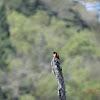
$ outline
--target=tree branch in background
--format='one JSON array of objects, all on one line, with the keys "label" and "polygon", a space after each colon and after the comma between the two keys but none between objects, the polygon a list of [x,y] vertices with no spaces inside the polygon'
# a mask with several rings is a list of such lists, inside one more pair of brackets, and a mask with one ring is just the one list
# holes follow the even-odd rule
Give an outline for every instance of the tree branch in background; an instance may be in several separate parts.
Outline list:
[{"label": "tree branch in background", "polygon": [[66,94],[65,87],[64,80],[62,72],[62,67],[61,69],[60,63],[58,58],[53,57],[52,61],[51,62],[52,71],[53,71],[56,76],[58,83],[58,92],[59,100],[66,100]]}]

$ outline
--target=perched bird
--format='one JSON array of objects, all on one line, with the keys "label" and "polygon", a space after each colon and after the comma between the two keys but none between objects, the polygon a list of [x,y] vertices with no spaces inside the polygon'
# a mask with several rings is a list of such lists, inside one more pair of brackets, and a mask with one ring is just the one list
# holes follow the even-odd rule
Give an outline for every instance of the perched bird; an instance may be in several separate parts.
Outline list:
[{"label": "perched bird", "polygon": [[59,55],[56,51],[52,52],[54,53],[54,57],[59,59],[60,61]]}]

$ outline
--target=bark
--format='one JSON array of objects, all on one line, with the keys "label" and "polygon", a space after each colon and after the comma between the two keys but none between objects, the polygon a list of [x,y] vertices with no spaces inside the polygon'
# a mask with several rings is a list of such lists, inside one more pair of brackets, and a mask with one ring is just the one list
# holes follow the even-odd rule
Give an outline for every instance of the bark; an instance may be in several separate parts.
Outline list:
[{"label": "bark", "polygon": [[62,72],[62,68],[61,68],[59,59],[53,57],[52,61],[51,62],[52,71],[53,71],[57,79],[58,83],[58,92],[59,100],[66,100],[66,93],[65,89],[64,78]]}]

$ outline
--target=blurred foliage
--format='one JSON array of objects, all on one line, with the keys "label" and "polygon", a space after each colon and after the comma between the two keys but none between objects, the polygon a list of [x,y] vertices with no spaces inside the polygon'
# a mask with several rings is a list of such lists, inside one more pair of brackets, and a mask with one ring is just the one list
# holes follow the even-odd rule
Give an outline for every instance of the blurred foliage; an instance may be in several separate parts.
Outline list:
[{"label": "blurred foliage", "polygon": [[[57,81],[55,76],[51,72],[51,67],[50,63],[53,56],[52,57],[54,49],[60,54],[61,64],[63,71],[66,88],[66,92],[68,100],[96,100],[100,98],[100,93],[94,93],[94,89],[100,89],[100,77],[99,79],[100,73],[100,47],[98,39],[98,33],[100,26],[96,24],[95,20],[90,22],[90,16],[87,15],[87,12],[84,12],[82,7],[78,4],[73,3],[69,1],[62,0],[16,0],[0,0],[0,100],[58,100],[57,91]],[[87,89],[93,89],[93,93],[89,94]],[[85,18],[81,16],[85,13]],[[92,18],[97,19],[96,16]],[[89,20],[85,20],[86,17]],[[93,26],[94,22],[96,26]]]},{"label": "blurred foliage", "polygon": [[7,61],[9,61],[8,58],[8,53],[11,53],[11,46],[9,38],[10,35],[9,30],[9,26],[7,22],[6,12],[5,5],[3,4],[1,5],[0,6],[0,44],[1,42],[0,47],[0,69],[5,69],[5,66],[6,68],[9,62]]},{"label": "blurred foliage", "polygon": [[19,100],[35,100],[35,99],[32,95],[28,94],[24,94],[26,95],[22,95]]}]

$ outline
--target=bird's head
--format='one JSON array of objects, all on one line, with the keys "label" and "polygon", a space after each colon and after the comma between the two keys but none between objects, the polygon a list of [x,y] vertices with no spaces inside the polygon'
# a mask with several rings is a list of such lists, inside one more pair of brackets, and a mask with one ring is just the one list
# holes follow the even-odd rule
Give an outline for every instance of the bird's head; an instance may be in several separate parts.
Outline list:
[{"label": "bird's head", "polygon": [[57,52],[55,50],[53,53],[54,58],[55,57],[56,57]]},{"label": "bird's head", "polygon": [[55,50],[53,53],[53,57],[60,59],[58,54]]}]

